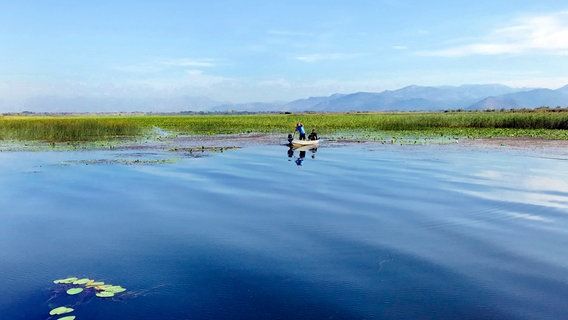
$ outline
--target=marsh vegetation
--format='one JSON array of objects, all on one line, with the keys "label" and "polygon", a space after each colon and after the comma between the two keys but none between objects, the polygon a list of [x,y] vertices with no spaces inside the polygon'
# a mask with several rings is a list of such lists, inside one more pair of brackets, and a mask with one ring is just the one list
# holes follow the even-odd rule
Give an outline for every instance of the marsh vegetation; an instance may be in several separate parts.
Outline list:
[{"label": "marsh vegetation", "polygon": [[264,114],[242,115],[136,115],[114,116],[109,115],[53,116],[5,116],[0,119],[0,140],[11,140],[57,142],[96,141],[104,141],[150,135],[153,129],[157,128],[176,134],[204,135],[254,133],[284,133],[292,131],[295,121],[301,121],[325,135],[346,133],[370,139],[379,134],[425,136],[440,135],[467,137],[532,137],[568,140],[568,112],[553,112],[525,111],[523,112],[466,112],[444,113],[352,113],[330,114]]}]

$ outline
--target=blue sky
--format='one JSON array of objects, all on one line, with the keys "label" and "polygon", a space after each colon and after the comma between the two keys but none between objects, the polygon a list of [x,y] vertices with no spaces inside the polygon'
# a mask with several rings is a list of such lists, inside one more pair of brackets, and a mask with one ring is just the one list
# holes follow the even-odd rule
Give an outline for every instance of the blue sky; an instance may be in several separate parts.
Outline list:
[{"label": "blue sky", "polygon": [[460,1],[335,0],[273,1],[146,1],[142,0],[88,1],[0,1],[0,111],[20,110],[25,107],[50,108],[59,101],[112,101],[123,108],[130,103],[141,107],[143,101],[174,101],[183,97],[206,97],[219,101],[279,101],[338,92],[379,91],[409,85],[457,85],[469,83],[501,83],[514,86],[556,88],[568,83],[568,1]]}]

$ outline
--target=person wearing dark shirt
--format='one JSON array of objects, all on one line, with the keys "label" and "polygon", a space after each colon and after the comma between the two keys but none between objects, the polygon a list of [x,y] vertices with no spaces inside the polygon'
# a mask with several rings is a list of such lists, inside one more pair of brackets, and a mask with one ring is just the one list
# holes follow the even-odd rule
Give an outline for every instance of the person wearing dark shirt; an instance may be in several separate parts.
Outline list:
[{"label": "person wearing dark shirt", "polygon": [[314,128],[308,137],[308,140],[318,140],[318,136],[316,131]]}]

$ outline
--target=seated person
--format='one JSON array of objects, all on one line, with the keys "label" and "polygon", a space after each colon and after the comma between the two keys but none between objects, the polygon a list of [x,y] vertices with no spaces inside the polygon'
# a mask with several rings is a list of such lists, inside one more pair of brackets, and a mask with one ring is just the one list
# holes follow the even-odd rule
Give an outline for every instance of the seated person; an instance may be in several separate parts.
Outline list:
[{"label": "seated person", "polygon": [[310,134],[309,133],[308,140],[318,140],[318,137],[317,133],[315,129],[314,128]]}]

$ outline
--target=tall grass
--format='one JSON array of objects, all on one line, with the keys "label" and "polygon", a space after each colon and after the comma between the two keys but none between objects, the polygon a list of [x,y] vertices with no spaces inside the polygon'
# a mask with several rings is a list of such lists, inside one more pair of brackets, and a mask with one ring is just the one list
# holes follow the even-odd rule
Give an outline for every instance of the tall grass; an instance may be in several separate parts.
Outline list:
[{"label": "tall grass", "polygon": [[386,114],[382,113],[356,114],[312,114],[290,115],[215,115],[193,116],[153,116],[134,118],[133,120],[144,125],[152,125],[179,132],[203,134],[254,132],[287,132],[293,130],[295,123],[300,120],[309,128],[317,128],[320,132],[327,133],[350,130],[381,131],[425,130],[439,128],[498,128],[521,129],[568,129],[568,113],[561,113],[528,112],[524,113],[398,113]]},{"label": "tall grass", "polygon": [[44,116],[0,117],[0,139],[35,140],[54,142],[107,140],[125,137],[135,137],[155,127],[174,132],[189,134],[221,134],[258,132],[269,133],[292,132],[297,121],[302,121],[310,131],[314,127],[322,134],[350,131],[369,132],[389,131],[438,132],[442,131],[454,132],[466,129],[470,132],[478,129],[484,135],[492,129],[504,129],[508,132],[523,134],[534,129],[535,136],[547,136],[543,132],[568,130],[568,112],[498,112],[494,113],[474,112],[466,113],[367,113],[345,114],[293,114],[220,115],[130,116]]},{"label": "tall grass", "polygon": [[31,140],[52,142],[97,141],[114,139],[124,137],[132,137],[141,133],[142,129],[139,125],[126,119],[106,118],[102,117],[94,118],[54,117],[13,117],[9,118],[0,118],[0,139],[5,140]]}]

